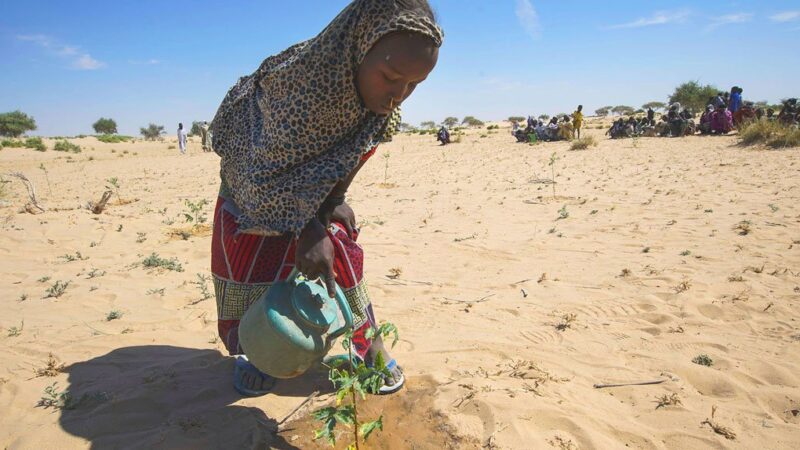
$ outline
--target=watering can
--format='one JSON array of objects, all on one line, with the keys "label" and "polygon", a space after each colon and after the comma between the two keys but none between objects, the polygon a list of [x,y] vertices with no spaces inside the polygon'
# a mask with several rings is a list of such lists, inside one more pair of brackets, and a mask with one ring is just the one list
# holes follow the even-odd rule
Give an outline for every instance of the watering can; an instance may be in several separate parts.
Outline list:
[{"label": "watering can", "polygon": [[[330,298],[326,288],[317,283],[307,279],[295,268],[286,280],[274,283],[261,298],[251,305],[241,320],[239,327],[239,342],[250,362],[263,372],[277,378],[291,378],[301,375],[325,356],[331,348],[336,338],[353,328],[352,312],[342,290],[336,285],[335,290],[335,300]],[[344,323],[339,318],[337,311],[341,311]]]}]

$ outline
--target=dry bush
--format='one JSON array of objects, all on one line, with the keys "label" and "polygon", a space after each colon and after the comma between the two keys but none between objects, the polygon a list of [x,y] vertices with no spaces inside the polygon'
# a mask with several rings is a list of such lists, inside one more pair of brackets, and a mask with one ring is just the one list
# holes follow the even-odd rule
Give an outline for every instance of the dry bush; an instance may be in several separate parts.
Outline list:
[{"label": "dry bush", "polygon": [[572,141],[570,148],[570,150],[584,150],[590,147],[594,147],[598,145],[596,139],[592,136],[588,136]]},{"label": "dry bush", "polygon": [[796,128],[788,126],[776,121],[762,120],[758,120],[745,125],[739,130],[739,137],[743,145],[751,145],[764,144],[770,147],[775,148],[797,147],[800,146],[800,131]]}]

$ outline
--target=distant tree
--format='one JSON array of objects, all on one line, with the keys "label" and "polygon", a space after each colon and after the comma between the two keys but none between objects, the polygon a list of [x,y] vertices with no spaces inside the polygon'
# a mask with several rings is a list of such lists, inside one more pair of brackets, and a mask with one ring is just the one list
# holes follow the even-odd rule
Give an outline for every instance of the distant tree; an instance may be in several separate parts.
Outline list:
[{"label": "distant tree", "polygon": [[546,114],[542,114],[538,116],[538,119],[541,120],[546,121],[544,120],[549,120],[550,116]]},{"label": "distant tree", "polygon": [[483,126],[484,122],[472,116],[467,116],[461,121],[462,125],[466,125],[472,127],[476,127]]},{"label": "distant tree", "polygon": [[99,118],[92,126],[96,133],[103,134],[117,134],[117,124],[113,119],[109,118]]},{"label": "distant tree", "polygon": [[398,126],[398,130],[402,132],[411,132],[416,131],[416,127],[407,123],[403,122],[401,122]]},{"label": "distant tree", "polygon": [[436,128],[436,123],[433,121],[423,121],[425,122],[421,122],[420,127],[422,129],[428,130]]},{"label": "distant tree", "polygon": [[147,140],[154,140],[159,138],[164,132],[164,126],[157,125],[152,123],[150,123],[147,128],[140,128],[140,134]]},{"label": "distant tree", "polygon": [[198,136],[201,134],[201,130],[202,122],[200,121],[193,121],[190,129],[189,136]]},{"label": "distant tree", "polygon": [[448,117],[443,120],[442,124],[448,128],[452,128],[456,126],[459,122],[458,118],[454,117]]},{"label": "distant tree", "polygon": [[509,123],[510,122],[522,122],[526,120],[526,118],[521,116],[512,116],[508,118]]},{"label": "distant tree", "polygon": [[680,103],[685,108],[689,108],[695,111],[702,111],[708,103],[709,99],[715,97],[720,92],[718,88],[712,85],[700,85],[698,81],[691,81],[682,84],[675,88],[674,93],[669,96],[669,103]]},{"label": "distant tree", "polygon": [[595,115],[603,117],[607,116],[610,113],[611,109],[610,107],[603,107],[596,110],[595,111]]},{"label": "distant tree", "polygon": [[642,105],[642,109],[645,110],[651,108],[654,110],[661,110],[665,109],[667,105],[665,103],[656,101],[652,101]]},{"label": "distant tree", "polygon": [[34,118],[18,110],[16,111],[0,114],[0,135],[3,136],[17,138],[27,131],[31,131],[37,128]]},{"label": "distant tree", "polygon": [[621,115],[632,114],[636,111],[632,107],[623,105],[614,106],[611,110],[612,113]]},{"label": "distant tree", "polygon": [[635,109],[634,114],[641,114],[646,113],[645,109],[640,109],[642,108],[636,110]]}]

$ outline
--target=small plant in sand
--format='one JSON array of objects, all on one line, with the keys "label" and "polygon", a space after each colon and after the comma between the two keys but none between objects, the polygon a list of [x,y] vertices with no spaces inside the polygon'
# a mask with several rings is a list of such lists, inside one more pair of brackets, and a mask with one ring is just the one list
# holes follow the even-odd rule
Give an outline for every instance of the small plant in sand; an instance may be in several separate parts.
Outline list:
[{"label": "small plant in sand", "polygon": [[734,227],[734,229],[738,234],[743,236],[746,235],[750,234],[752,230],[751,228],[752,222],[751,222],[747,220],[744,220],[740,222]]},{"label": "small plant in sand", "polygon": [[402,269],[398,267],[394,267],[389,270],[389,274],[386,276],[391,279],[395,279],[399,278],[402,274]]},{"label": "small plant in sand", "polygon": [[714,432],[723,436],[729,440],[736,440],[736,434],[730,429],[721,425],[713,420],[716,412],[717,407],[712,405],[711,418],[708,418],[701,422],[701,426],[704,425],[709,425]]},{"label": "small plant in sand", "polygon": [[8,337],[15,337],[19,336],[22,332],[24,328],[24,320],[22,320],[20,325],[19,327],[15,326],[10,327],[7,333]]},{"label": "small plant in sand", "polygon": [[561,321],[555,325],[556,330],[560,331],[564,331],[569,328],[572,328],[572,324],[576,321],[577,317],[575,313],[568,313],[561,316]]},{"label": "small plant in sand", "polygon": [[110,321],[114,320],[119,319],[123,316],[122,312],[118,310],[113,310],[108,313],[106,317],[106,321]]},{"label": "small plant in sand", "polygon": [[556,199],[556,192],[555,187],[556,183],[555,174],[555,167],[556,163],[560,158],[558,157],[556,152],[553,152],[549,160],[548,164],[551,168],[551,179],[552,183],[551,183],[553,191],[553,198]]},{"label": "small plant in sand", "polygon": [[147,291],[146,290],[146,295],[156,295],[163,296],[165,293],[165,288],[152,288]]},{"label": "small plant in sand", "polygon": [[44,276],[40,278],[37,281],[41,283],[44,283],[50,280],[52,278],[49,276]]},{"label": "small plant in sand", "polygon": [[711,357],[710,357],[706,354],[701,354],[696,356],[696,357],[692,359],[692,362],[696,364],[705,366],[709,367],[713,365],[713,361]]},{"label": "small plant in sand", "polygon": [[189,223],[193,223],[195,227],[197,227],[207,222],[208,218],[204,209],[210,202],[206,199],[202,199],[195,202],[185,199],[185,205],[189,211],[183,213],[185,222]]},{"label": "small plant in sand", "polygon": [[[315,432],[315,440],[324,439],[334,447],[336,440],[335,430],[339,423],[353,429],[353,442],[347,447],[356,450],[360,449],[360,443],[365,443],[371,434],[376,430],[383,430],[382,416],[375,420],[365,422],[358,419],[358,396],[365,402],[367,393],[376,394],[384,383],[384,378],[389,377],[390,373],[386,366],[381,352],[375,359],[373,367],[368,367],[363,361],[354,361],[353,354],[353,331],[344,335],[342,345],[347,350],[350,363],[345,370],[339,368],[343,363],[340,359],[329,367],[329,378],[336,388],[335,405],[316,410],[312,414],[313,418],[323,422],[323,427]],[[398,330],[392,323],[383,323],[377,329],[373,328],[368,329],[365,335],[367,339],[371,340],[378,336],[385,338],[393,337],[392,348],[398,339]],[[349,404],[341,405],[348,397]]]},{"label": "small plant in sand", "polygon": [[87,273],[87,279],[90,279],[103,276],[106,274],[106,271],[102,271],[98,269],[94,268],[93,267],[91,271]]},{"label": "small plant in sand", "polygon": [[45,408],[46,409],[51,408],[69,410],[74,409],[77,405],[75,400],[68,390],[63,391],[59,390],[57,381],[53,383],[53,384],[45,388],[43,395],[40,399],[36,406]]},{"label": "small plant in sand", "polygon": [[771,210],[773,213],[778,211],[780,208],[777,206],[773,204],[768,204],[768,206]]},{"label": "small plant in sand", "polygon": [[684,292],[690,289],[691,287],[691,282],[688,280],[683,280],[677,285],[673,288],[676,294],[679,294]]},{"label": "small plant in sand", "polygon": [[649,253],[651,249],[649,246],[647,247],[645,247],[642,249],[642,253]]},{"label": "small plant in sand", "polygon": [[657,405],[655,409],[659,409],[660,408],[670,406],[676,406],[683,405],[677,393],[673,393],[669,395],[665,394],[661,396],[656,398]]},{"label": "small plant in sand", "polygon": [[742,276],[740,275],[732,275],[728,277],[728,281],[731,282],[743,282],[744,280]]},{"label": "small plant in sand", "polygon": [[142,232],[137,232],[137,236],[136,243],[142,243],[146,241],[147,237],[146,238],[146,233]]},{"label": "small plant in sand", "polygon": [[687,256],[691,255],[691,251],[687,250],[685,250],[680,253],[681,256]]},{"label": "small plant in sand", "polygon": [[558,211],[559,213],[559,217],[555,220],[559,220],[566,219],[569,217],[569,211],[568,213],[566,204],[562,206],[562,208]]},{"label": "small plant in sand", "polygon": [[166,270],[179,272],[183,272],[183,268],[178,259],[174,257],[169,259],[161,258],[157,253],[153,252],[153,253],[142,261],[142,265],[146,268],[161,268]]},{"label": "small plant in sand", "polygon": [[385,162],[384,173],[384,180],[383,184],[386,185],[388,184],[388,174],[389,162],[391,154],[391,153],[387,151],[381,156],[383,157]]},{"label": "small plant in sand", "polygon": [[584,150],[590,147],[594,147],[598,145],[596,139],[592,136],[589,136],[574,140],[573,140],[570,146],[570,150]]},{"label": "small plant in sand", "polygon": [[196,273],[196,280],[189,283],[196,285],[202,296],[201,301],[207,300],[212,297],[207,284],[211,279],[207,274]]},{"label": "small plant in sand", "polygon": [[54,283],[51,287],[47,289],[45,295],[44,299],[51,298],[58,298],[63,295],[71,281],[64,282],[59,280]]},{"label": "small plant in sand", "polygon": [[83,257],[81,253],[77,251],[76,250],[75,254],[66,254],[59,256],[59,258],[63,259],[67,262],[70,262],[84,260],[88,259],[88,257]]},{"label": "small plant in sand", "polygon": [[63,372],[65,366],[62,362],[60,365],[58,361],[51,352],[50,353],[45,367],[41,368],[35,370],[36,377],[54,377]]},{"label": "small plant in sand", "polygon": [[19,301],[21,302],[27,300],[28,296],[26,293],[22,293],[24,294],[21,294],[18,300]]},{"label": "small plant in sand", "polygon": [[114,192],[118,199],[118,203],[121,203],[121,200],[119,192],[121,187],[118,177],[111,177],[106,180],[106,187],[105,185],[106,190],[110,190]]}]

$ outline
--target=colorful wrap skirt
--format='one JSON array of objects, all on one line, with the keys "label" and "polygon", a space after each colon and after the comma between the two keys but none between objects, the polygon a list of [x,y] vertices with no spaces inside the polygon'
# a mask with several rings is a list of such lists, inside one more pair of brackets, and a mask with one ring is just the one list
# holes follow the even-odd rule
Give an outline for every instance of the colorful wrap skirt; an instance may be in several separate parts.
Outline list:
[{"label": "colorful wrap skirt", "polygon": [[[240,212],[225,189],[223,184],[215,207],[212,243],[212,270],[217,306],[219,336],[231,355],[243,353],[239,345],[238,332],[239,323],[247,309],[265,293],[273,283],[286,279],[294,267],[296,239],[293,235],[268,236],[240,233],[235,219]],[[337,283],[346,296],[353,314],[355,332],[353,342],[354,351],[363,358],[372,342],[365,338],[367,328],[377,326],[363,274],[364,249],[357,243],[358,231],[350,235],[342,224],[333,222],[328,229],[328,235],[334,245],[335,251],[334,269]]]}]

